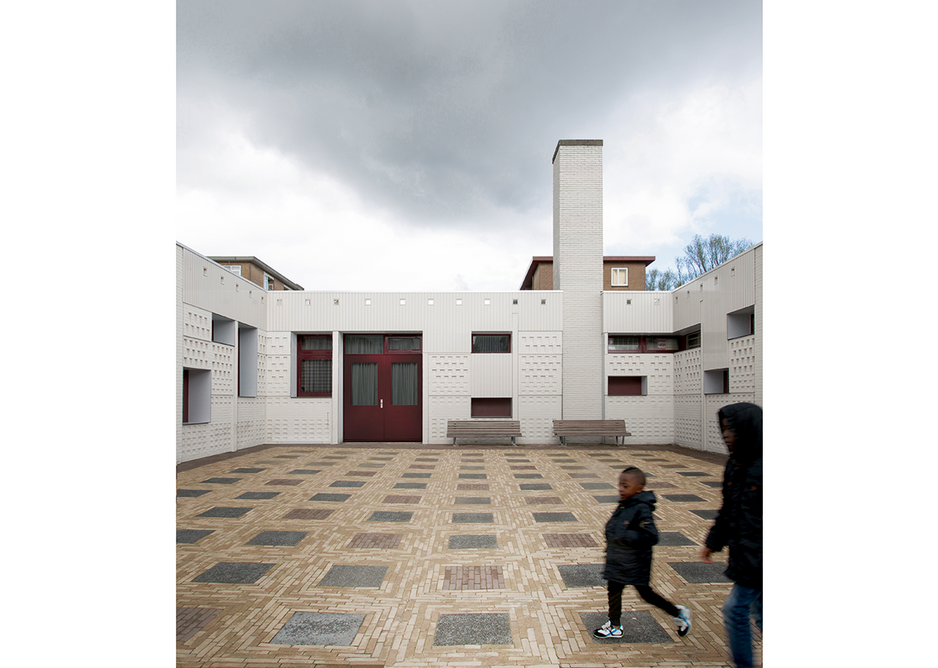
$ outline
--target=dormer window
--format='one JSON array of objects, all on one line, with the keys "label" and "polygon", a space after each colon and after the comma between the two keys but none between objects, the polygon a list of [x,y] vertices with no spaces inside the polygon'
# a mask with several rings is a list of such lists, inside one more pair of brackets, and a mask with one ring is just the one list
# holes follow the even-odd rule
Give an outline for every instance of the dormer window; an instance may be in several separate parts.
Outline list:
[{"label": "dormer window", "polygon": [[628,268],[611,268],[611,286],[616,287],[628,287]]}]

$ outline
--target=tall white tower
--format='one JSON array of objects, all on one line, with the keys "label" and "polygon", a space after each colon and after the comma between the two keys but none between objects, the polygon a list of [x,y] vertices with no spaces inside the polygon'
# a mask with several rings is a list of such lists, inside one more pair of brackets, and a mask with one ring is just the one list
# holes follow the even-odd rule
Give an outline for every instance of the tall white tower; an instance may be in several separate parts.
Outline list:
[{"label": "tall white tower", "polygon": [[602,140],[559,140],[553,159],[553,289],[563,291],[562,388],[563,394],[562,419],[601,419],[603,411],[602,291],[603,287],[603,221]]}]

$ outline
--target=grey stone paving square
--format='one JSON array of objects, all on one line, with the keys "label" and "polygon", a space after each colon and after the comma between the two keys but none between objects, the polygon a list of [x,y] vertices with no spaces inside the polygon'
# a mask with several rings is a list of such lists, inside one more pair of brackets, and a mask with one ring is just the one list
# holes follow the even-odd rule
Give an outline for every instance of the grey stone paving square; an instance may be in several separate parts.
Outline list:
[{"label": "grey stone paving square", "polygon": [[615,489],[615,487],[608,483],[580,483],[581,488],[585,490]]},{"label": "grey stone paving square", "polygon": [[716,519],[719,511],[710,509],[704,509],[700,510],[692,510],[691,512],[703,519],[710,520]]},{"label": "grey stone paving square", "polygon": [[512,641],[509,615],[505,613],[482,613],[478,614],[441,614],[438,620],[433,643],[434,646],[474,645],[513,645]]},{"label": "grey stone paving square", "polygon": [[687,477],[697,477],[710,476],[711,474],[705,472],[695,471],[678,471],[677,474]]},{"label": "grey stone paving square", "polygon": [[280,494],[279,492],[246,492],[236,497],[236,499],[248,499],[252,500],[263,499],[271,499]]},{"label": "grey stone paving square", "polygon": [[257,535],[246,544],[250,545],[281,546],[295,546],[308,534],[307,532],[287,531],[264,531]]},{"label": "grey stone paving square", "polygon": [[487,474],[475,474],[461,473],[457,475],[459,479],[487,479]]},{"label": "grey stone paving square", "polygon": [[262,577],[275,564],[269,563],[237,562],[220,562],[194,579],[193,582],[208,583],[252,584]]},{"label": "grey stone paving square", "polygon": [[461,465],[458,470],[474,470],[478,471],[485,470],[484,464],[483,466],[467,465]]},{"label": "grey stone paving square", "polygon": [[202,484],[212,483],[217,484],[233,484],[238,482],[242,479],[238,478],[233,478],[215,477],[202,481]]},{"label": "grey stone paving square", "polygon": [[726,564],[716,562],[711,564],[707,564],[700,562],[683,562],[675,563],[669,562],[669,566],[685,579],[689,583],[721,583],[732,582],[722,573],[726,568]]},{"label": "grey stone paving square", "polygon": [[235,507],[215,507],[197,516],[200,517],[228,518],[238,518],[249,512],[253,508]]},{"label": "grey stone paving square", "polygon": [[534,491],[551,490],[553,489],[551,485],[547,483],[529,483],[525,484],[520,484],[520,491]]},{"label": "grey stone paving square", "polygon": [[534,512],[533,514],[535,522],[541,523],[560,522],[576,522],[578,521],[572,513],[568,512]]},{"label": "grey stone paving square", "polygon": [[359,488],[363,487],[367,483],[364,481],[349,481],[339,480],[341,481],[336,481],[329,485],[330,487],[335,488]]},{"label": "grey stone paving square", "polygon": [[[306,464],[308,466],[332,466],[337,462],[319,461],[313,461]],[[345,459],[343,456],[337,459]]]},{"label": "grey stone paving square", "polygon": [[498,548],[496,535],[454,535],[449,538],[448,549],[481,549]]},{"label": "grey stone paving square", "polygon": [[320,582],[318,586],[349,587],[366,587],[379,588],[389,568],[385,566],[366,566],[344,565],[334,565]]},{"label": "grey stone paving square", "polygon": [[328,493],[317,493],[308,500],[313,501],[343,502],[352,497],[350,494]]},{"label": "grey stone paving square", "polygon": [[266,470],[265,468],[238,468],[230,472],[233,473],[257,473]]},{"label": "grey stone paving square", "polygon": [[680,464],[664,464],[661,468],[669,469],[686,468],[688,468],[684,465]]},{"label": "grey stone paving square", "polygon": [[669,495],[663,495],[667,500],[674,502],[704,502],[705,500],[698,496],[691,494],[673,494]]},{"label": "grey stone paving square", "polygon": [[271,641],[272,644],[299,645],[343,646],[351,645],[366,615],[302,612],[296,612]]},{"label": "grey stone paving square", "polygon": [[398,483],[394,485],[394,489],[427,489],[427,483]]},{"label": "grey stone paving square", "polygon": [[455,501],[456,504],[477,504],[484,505],[491,504],[491,500],[490,497],[457,497]]},{"label": "grey stone paving square", "polygon": [[454,523],[494,523],[494,513],[454,513],[452,521]]},{"label": "grey stone paving square", "polygon": [[543,479],[543,475],[539,474],[514,474],[514,478],[519,479]]},{"label": "grey stone paving square", "polygon": [[428,473],[403,473],[402,478],[426,479],[431,478],[432,474]]},{"label": "grey stone paving square", "polygon": [[702,484],[715,488],[719,488],[723,485],[722,481],[698,481]]},{"label": "grey stone paving square", "polygon": [[604,495],[600,496],[595,496],[593,497],[597,502],[602,503],[617,503],[621,500],[618,495]]},{"label": "grey stone paving square", "polygon": [[177,497],[198,497],[208,493],[212,490],[200,490],[178,489],[177,492]]},{"label": "grey stone paving square", "polygon": [[573,588],[601,586],[605,587],[607,582],[602,576],[604,564],[577,564],[575,565],[558,565],[557,567],[566,587]]},{"label": "grey stone paving square", "polygon": [[622,638],[596,638],[592,635],[592,631],[602,626],[608,619],[608,612],[590,613],[580,613],[582,622],[594,644],[652,643],[672,643],[673,641],[664,629],[659,625],[650,612],[644,610],[638,611],[622,610],[621,622],[623,633]]},{"label": "grey stone paving square", "polygon": [[584,466],[561,466],[560,468],[563,470],[584,470],[587,468]]},{"label": "grey stone paving square", "polygon": [[191,544],[195,543],[202,538],[214,532],[214,530],[177,529],[177,537],[176,544]]},{"label": "grey stone paving square", "polygon": [[368,519],[368,521],[379,522],[410,522],[413,516],[413,512],[376,511]]},{"label": "grey stone paving square", "polygon": [[289,474],[302,475],[310,475],[319,473],[322,470],[306,469],[296,469],[288,472]]},{"label": "grey stone paving square", "polygon": [[696,545],[696,543],[679,532],[659,532],[659,539],[658,546],[683,546]]}]

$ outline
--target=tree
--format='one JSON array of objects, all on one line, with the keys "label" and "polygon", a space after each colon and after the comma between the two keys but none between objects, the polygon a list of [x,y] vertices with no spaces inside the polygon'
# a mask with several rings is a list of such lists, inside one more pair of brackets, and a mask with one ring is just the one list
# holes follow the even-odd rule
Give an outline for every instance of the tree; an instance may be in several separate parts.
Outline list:
[{"label": "tree", "polygon": [[663,272],[654,269],[646,272],[646,290],[672,290],[687,283],[751,247],[753,243],[747,239],[732,240],[722,235],[712,234],[706,239],[696,234],[684,250],[684,256],[676,258],[677,271],[668,269]]}]

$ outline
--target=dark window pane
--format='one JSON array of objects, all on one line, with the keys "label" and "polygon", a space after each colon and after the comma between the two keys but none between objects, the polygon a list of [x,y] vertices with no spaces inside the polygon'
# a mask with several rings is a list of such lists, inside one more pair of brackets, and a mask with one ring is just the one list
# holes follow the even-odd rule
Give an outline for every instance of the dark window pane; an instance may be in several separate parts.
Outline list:
[{"label": "dark window pane", "polygon": [[418,382],[417,363],[392,363],[391,368],[391,401],[392,405],[408,405],[413,406],[418,404]]},{"label": "dark window pane", "polygon": [[351,354],[383,354],[383,336],[379,335],[348,335],[345,337],[346,347],[346,353]]},{"label": "dark window pane", "polygon": [[332,360],[328,359],[309,359],[301,361],[301,372],[300,391],[304,393],[331,394],[332,386]]}]

